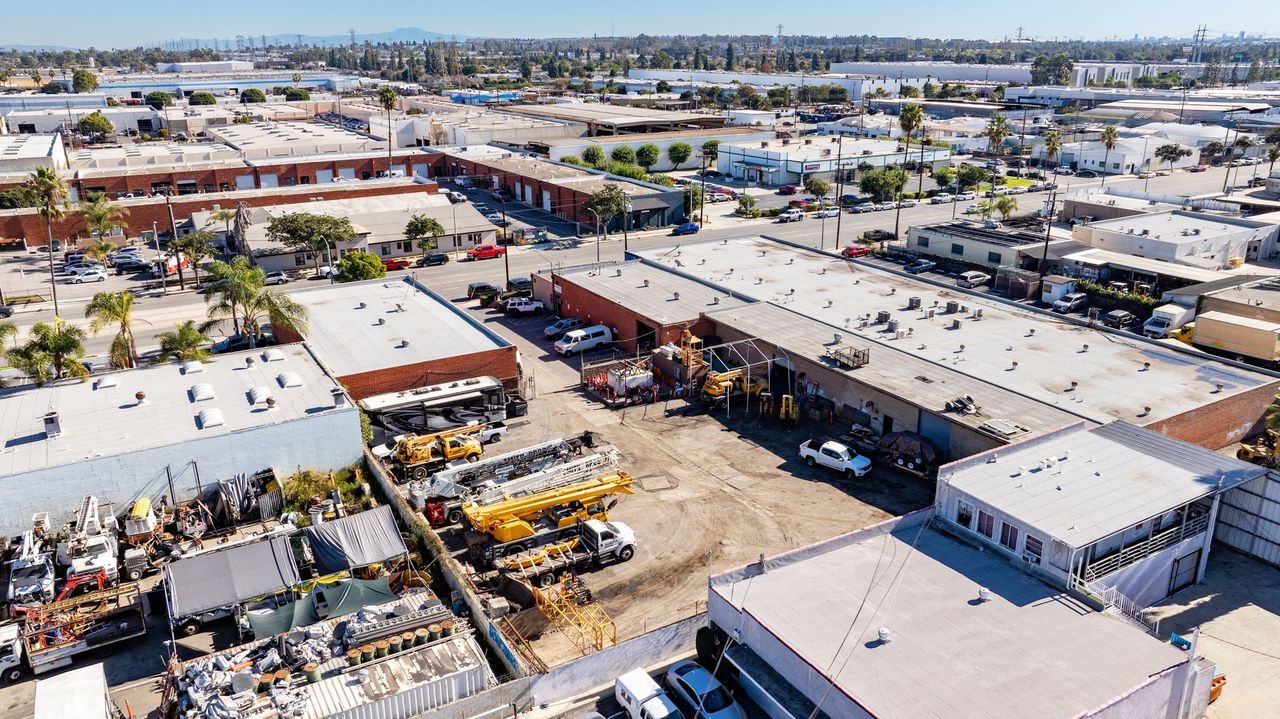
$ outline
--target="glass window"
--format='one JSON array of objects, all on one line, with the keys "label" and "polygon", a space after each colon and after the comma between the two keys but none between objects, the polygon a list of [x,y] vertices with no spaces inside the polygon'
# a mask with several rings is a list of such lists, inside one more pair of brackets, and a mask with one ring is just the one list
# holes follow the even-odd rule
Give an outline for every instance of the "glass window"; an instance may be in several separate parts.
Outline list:
[{"label": "glass window", "polygon": [[956,523],[968,529],[972,528],[972,523],[974,510],[973,506],[966,502],[960,501],[958,507],[956,517]]},{"label": "glass window", "polygon": [[989,263],[996,264],[998,265],[1002,263],[1002,255],[997,252],[989,252],[987,258]]},{"label": "glass window", "polygon": [[963,244],[957,243],[952,243],[951,248],[951,253],[955,255],[964,255],[964,248]]},{"label": "glass window", "polygon": [[1018,528],[1003,521],[1002,526],[1000,540],[1001,544],[1012,551],[1016,551],[1018,547],[1019,532]]},{"label": "glass window", "polygon": [[994,519],[992,515],[980,510],[978,513],[978,521],[977,526],[979,533],[989,538],[993,538],[994,524]]}]

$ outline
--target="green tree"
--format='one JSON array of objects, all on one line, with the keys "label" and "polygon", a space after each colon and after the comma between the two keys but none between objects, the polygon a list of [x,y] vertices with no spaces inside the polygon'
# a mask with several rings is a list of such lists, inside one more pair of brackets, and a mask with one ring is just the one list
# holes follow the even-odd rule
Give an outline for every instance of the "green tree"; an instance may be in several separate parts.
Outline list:
[{"label": "green tree", "polygon": [[995,198],[993,204],[995,210],[1000,213],[1003,219],[1007,220],[1018,208],[1018,202],[1015,196],[1011,195],[1002,195]]},{"label": "green tree", "polygon": [[174,331],[160,333],[154,336],[159,340],[159,354],[156,361],[161,362],[173,359],[180,361],[204,361],[210,353],[206,346],[208,342],[207,334],[202,332],[193,320],[187,320],[176,325]]},{"label": "green tree", "polygon": [[693,150],[692,146],[688,143],[682,142],[677,142],[671,144],[667,149],[667,156],[673,165],[673,169],[677,169],[692,156]]},{"label": "green tree", "polygon": [[406,225],[404,231],[405,238],[416,245],[423,253],[423,257],[429,251],[438,249],[437,238],[445,234],[445,229],[441,223],[433,218],[414,214]]},{"label": "green tree", "polygon": [[128,227],[125,219],[130,214],[127,209],[109,200],[104,193],[93,193],[89,198],[88,202],[82,203],[77,207],[91,236],[106,237],[117,229],[124,230]]},{"label": "green tree", "polygon": [[202,327],[202,332],[225,321],[231,320],[234,334],[240,334],[247,307],[250,301],[265,284],[265,274],[261,268],[251,265],[248,259],[242,255],[238,255],[229,262],[216,261],[211,263],[208,272],[210,278],[209,289],[205,296],[209,321]]},{"label": "green tree", "polygon": [[336,264],[335,282],[351,282],[386,277],[386,269],[381,259],[372,253],[357,250],[353,250],[343,255]]},{"label": "green tree", "polygon": [[614,148],[610,154],[611,159],[617,162],[627,164],[635,164],[636,160],[636,154],[634,149],[629,146],[624,145]]},{"label": "green tree", "polygon": [[217,99],[211,92],[199,91],[191,94],[188,98],[189,105],[194,106],[211,106],[217,104]]},{"label": "green tree", "polygon": [[162,91],[154,91],[145,95],[144,102],[156,110],[160,110],[173,105],[174,99],[170,94]]},{"label": "green tree", "polygon": [[1117,127],[1113,126],[1108,126],[1102,130],[1100,137],[1100,141],[1105,148],[1104,159],[1101,176],[1101,186],[1104,188],[1108,170],[1109,153],[1117,145],[1119,138],[1119,132]]},{"label": "green tree", "polygon": [[90,320],[89,329],[92,334],[96,335],[107,326],[118,325],[118,330],[111,347],[111,366],[115,368],[128,368],[135,367],[137,363],[137,350],[132,328],[133,319],[132,314],[134,296],[132,292],[98,292],[85,307],[85,317]]},{"label": "green tree", "polygon": [[354,241],[356,234],[349,218],[298,212],[278,216],[270,220],[266,229],[267,237],[272,241],[281,243],[295,252],[312,253],[317,277],[319,276],[319,259],[324,250],[331,244],[335,247],[342,243]]},{"label": "green tree", "polygon": [[[48,247],[52,251],[53,242],[52,223],[64,217],[69,192],[67,184],[52,167],[40,167],[28,177],[26,188],[38,201],[39,212],[46,224]],[[56,278],[53,261],[54,253],[50,250],[47,254],[55,319],[59,313]]]},{"label": "green tree", "polygon": [[582,159],[591,166],[600,166],[605,160],[604,152],[598,145],[590,145],[582,153]]},{"label": "green tree", "polygon": [[1193,152],[1192,150],[1175,143],[1169,143],[1158,146],[1153,153],[1157,159],[1162,162],[1168,163],[1171,172],[1175,163],[1182,158],[1191,156]]},{"label": "green tree", "polygon": [[389,85],[383,85],[377,92],[377,101],[386,114],[387,119],[388,135],[387,140],[388,174],[390,174],[392,162],[392,150],[394,145],[395,133],[391,118],[391,114],[398,104],[399,96],[393,87]]},{"label": "green tree", "polygon": [[602,189],[590,195],[582,205],[584,212],[593,213],[592,217],[598,217],[607,237],[609,224],[614,217],[623,213],[625,209],[626,197],[621,188],[614,184],[608,184]]},{"label": "green tree", "polygon": [[264,103],[267,99],[266,95],[262,90],[255,88],[248,88],[241,92],[240,97],[241,103]]},{"label": "green tree", "polygon": [[32,378],[40,386],[51,379],[76,378],[83,380],[90,373],[80,362],[85,356],[84,342],[85,334],[81,328],[69,324],[59,317],[55,317],[51,323],[39,322],[32,327],[26,343],[5,353],[9,363]]},{"label": "green tree", "polygon": [[809,176],[804,181],[804,187],[807,192],[821,200],[827,196],[831,190],[831,184],[825,180],[814,176]]},{"label": "green tree", "polygon": [[715,139],[705,141],[701,146],[701,154],[708,164],[713,167],[718,157],[718,148],[720,144],[720,140]]},{"label": "green tree", "polygon": [[883,200],[897,196],[905,185],[908,179],[907,173],[901,168],[894,166],[887,166],[864,172],[858,180],[859,188],[862,192],[873,195],[877,200]]},{"label": "green tree", "polygon": [[661,155],[661,151],[659,147],[652,143],[646,143],[637,149],[635,153],[635,162],[642,167],[648,172],[653,165],[657,163]]},{"label": "green tree", "polygon": [[88,135],[108,135],[114,133],[114,125],[100,112],[96,111],[82,117],[77,124],[78,130],[82,133]]},{"label": "green tree", "polygon": [[1047,162],[1055,167],[1055,176],[1056,174],[1056,160],[1063,146],[1063,137],[1061,132],[1057,130],[1053,130],[1045,134],[1044,139],[1044,151],[1046,155]]},{"label": "green tree", "polygon": [[[202,230],[187,234],[170,243],[171,251],[177,252],[187,259],[193,269],[195,285],[199,285],[199,267],[201,262],[214,254],[215,250],[213,241],[217,234],[206,230]],[[179,263],[180,277],[181,281],[181,263]]]},{"label": "green tree", "polygon": [[88,93],[92,92],[98,88],[98,80],[95,74],[86,69],[80,68],[76,68],[72,74],[72,83],[73,91],[77,93]]}]

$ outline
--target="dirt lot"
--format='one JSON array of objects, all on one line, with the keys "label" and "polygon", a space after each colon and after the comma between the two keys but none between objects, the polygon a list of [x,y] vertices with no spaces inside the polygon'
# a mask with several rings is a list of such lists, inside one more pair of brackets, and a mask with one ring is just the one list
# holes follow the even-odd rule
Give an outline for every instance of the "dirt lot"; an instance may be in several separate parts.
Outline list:
[{"label": "dirt lot", "polygon": [[[473,314],[518,345],[526,369],[535,372],[537,398],[530,403],[528,421],[501,444],[502,452],[591,428],[623,453],[623,468],[636,478],[635,494],[624,497],[610,518],[632,525],[640,541],[635,559],[585,575],[584,580],[617,624],[619,641],[703,610],[708,576],[754,560],[762,553],[775,554],[925,506],[933,500],[933,484],[879,467],[863,479],[847,482],[821,468],[809,468],[797,460],[795,447],[810,434],[839,434],[841,428],[806,424],[789,431],[756,420],[709,415],[681,400],[609,411],[577,391],[577,365],[558,356],[541,337],[546,318],[509,319],[471,306]],[[533,644],[546,663],[556,664],[578,655],[565,639],[547,632]]]}]

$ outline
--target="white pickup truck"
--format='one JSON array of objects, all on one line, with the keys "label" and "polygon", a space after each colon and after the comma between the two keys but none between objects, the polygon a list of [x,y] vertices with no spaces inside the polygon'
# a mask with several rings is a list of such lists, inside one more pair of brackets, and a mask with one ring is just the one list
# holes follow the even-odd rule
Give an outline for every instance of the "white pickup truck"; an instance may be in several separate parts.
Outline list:
[{"label": "white pickup truck", "polygon": [[847,479],[865,476],[873,466],[871,460],[863,456],[840,442],[811,439],[799,445],[799,455],[810,467],[819,465],[842,472]]}]

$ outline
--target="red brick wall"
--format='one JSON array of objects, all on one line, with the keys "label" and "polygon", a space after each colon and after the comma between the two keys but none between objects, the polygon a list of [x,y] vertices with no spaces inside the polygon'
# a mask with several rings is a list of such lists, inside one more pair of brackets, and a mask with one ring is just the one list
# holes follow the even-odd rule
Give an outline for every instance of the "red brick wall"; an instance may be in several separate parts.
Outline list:
[{"label": "red brick wall", "polygon": [[[1266,408],[1280,391],[1280,382],[1274,382],[1242,393],[1236,394],[1173,417],[1144,425],[1147,429],[1158,432],[1213,450],[1220,449],[1261,431]],[[1210,402],[1214,395],[1206,394],[1206,402]]]},{"label": "red brick wall", "polygon": [[[172,198],[174,218],[180,224],[195,212],[212,210],[215,204],[224,209],[233,209],[242,201],[252,207],[303,202],[316,197],[327,199],[346,199],[416,192],[436,193],[439,187],[433,183],[369,183],[354,182],[278,188],[247,193],[204,193],[176,196]],[[0,211],[0,239],[26,239],[29,246],[45,245],[46,232],[43,219],[35,209]],[[156,223],[163,235],[170,231],[169,210],[163,197],[121,201],[121,205],[129,210],[127,233],[136,236]],[[54,225],[54,238],[65,239],[86,234],[83,218],[69,211],[65,218]]]},{"label": "red brick wall", "polygon": [[337,379],[345,386],[352,397],[357,400],[384,393],[397,392],[435,384],[481,376],[492,376],[503,381],[509,388],[518,377],[515,347],[504,347],[437,360],[343,376]]}]

